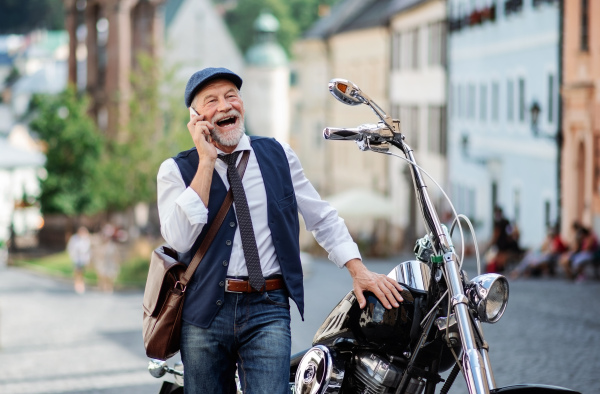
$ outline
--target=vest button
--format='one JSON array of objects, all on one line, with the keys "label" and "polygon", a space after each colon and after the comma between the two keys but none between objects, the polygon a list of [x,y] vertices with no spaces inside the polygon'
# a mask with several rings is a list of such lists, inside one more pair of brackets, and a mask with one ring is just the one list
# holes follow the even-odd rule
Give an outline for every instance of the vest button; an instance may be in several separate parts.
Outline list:
[{"label": "vest button", "polygon": [[228,261],[226,260],[224,260],[222,264],[224,265],[222,266],[228,266]]},{"label": "vest button", "polygon": [[232,241],[230,240],[228,240],[225,242],[227,246],[230,246],[232,243]]},{"label": "vest button", "polygon": [[221,306],[223,303],[223,301],[221,300],[217,300],[216,303],[217,306]]},{"label": "vest button", "polygon": [[219,284],[220,287],[224,287],[225,282],[224,281],[220,281]]},{"label": "vest button", "polygon": [[232,227],[235,227],[235,222],[231,221],[233,222],[230,222],[229,226],[230,224],[230,227],[234,228]]}]

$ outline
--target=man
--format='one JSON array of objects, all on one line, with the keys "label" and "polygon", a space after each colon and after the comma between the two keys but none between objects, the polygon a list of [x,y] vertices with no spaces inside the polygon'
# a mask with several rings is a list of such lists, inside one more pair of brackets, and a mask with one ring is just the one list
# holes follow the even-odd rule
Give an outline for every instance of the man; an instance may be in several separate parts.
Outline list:
[{"label": "man", "polygon": [[[289,298],[293,298],[302,316],[304,303],[299,244],[299,211],[303,216],[307,228],[329,253],[329,258],[340,267],[346,266],[353,278],[354,291],[361,306],[367,305],[362,291],[368,290],[374,293],[386,308],[399,307],[401,286],[387,276],[369,272],[360,259],[360,255],[343,222],[332,207],[322,200],[304,175],[297,157],[290,147],[272,139],[246,136],[244,126],[244,107],[240,92],[242,81],[238,75],[224,68],[207,68],[192,75],[185,89],[185,104],[190,110],[190,120],[187,126],[196,147],[162,163],[158,176],[158,204],[163,238],[179,253],[181,262],[189,263],[203,239],[230,186],[233,191],[234,203],[188,286],[184,307],[181,346],[181,355],[186,371],[185,393],[234,393],[233,381],[237,363],[242,388],[245,394],[288,393],[289,365],[291,346]],[[240,151],[250,151],[246,170],[240,183],[235,166],[241,159]]]}]

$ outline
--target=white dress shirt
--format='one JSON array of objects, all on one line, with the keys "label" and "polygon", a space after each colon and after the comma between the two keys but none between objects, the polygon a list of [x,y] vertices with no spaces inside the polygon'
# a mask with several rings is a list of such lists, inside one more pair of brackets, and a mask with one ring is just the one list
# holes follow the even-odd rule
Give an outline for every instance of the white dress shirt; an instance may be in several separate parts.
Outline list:
[{"label": "white dress shirt", "polygon": [[[186,187],[178,167],[173,158],[169,158],[162,163],[157,176],[158,206],[162,236],[169,245],[179,252],[187,252],[192,246],[208,220],[208,210],[196,192],[191,187]],[[288,144],[281,143],[287,157],[299,211],[303,217],[307,230],[312,232],[316,240],[329,253],[329,257],[340,269],[348,261],[354,258],[360,258],[358,247],[351,237],[343,220],[338,215],[335,209],[321,198],[304,174],[299,159]],[[256,157],[250,145],[249,137],[243,136],[235,151],[251,150],[251,152],[244,177],[242,181],[247,197],[263,273],[264,277],[281,272],[268,225],[265,187]],[[227,272],[227,276],[248,276],[243,252],[239,228],[237,226]],[[228,190],[227,165],[218,158],[215,163],[215,169]],[[217,149],[218,154],[225,153]],[[241,154],[238,158],[238,164],[241,159]]]}]

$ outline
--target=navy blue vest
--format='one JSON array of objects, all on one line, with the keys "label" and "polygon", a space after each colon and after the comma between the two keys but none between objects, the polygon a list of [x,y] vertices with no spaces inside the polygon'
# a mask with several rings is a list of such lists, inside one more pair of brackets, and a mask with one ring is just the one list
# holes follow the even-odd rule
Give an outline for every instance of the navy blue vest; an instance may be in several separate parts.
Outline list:
[{"label": "navy blue vest", "polygon": [[[303,289],[303,275],[300,261],[298,209],[287,157],[282,146],[275,139],[262,137],[251,137],[252,148],[256,156],[265,186],[267,197],[268,223],[285,284],[290,296],[297,306],[302,316],[304,308]],[[209,327],[224,300],[224,284],[232,248],[232,244],[237,224],[233,206],[228,212],[222,225],[187,287],[182,320],[203,328]],[[208,222],[189,251],[185,253],[179,253],[179,261],[189,264],[200,245],[225,198],[227,190],[218,173],[213,171],[208,210]],[[174,159],[179,168],[186,186],[190,184],[197,171],[199,160],[197,150],[194,148],[177,155]]]}]

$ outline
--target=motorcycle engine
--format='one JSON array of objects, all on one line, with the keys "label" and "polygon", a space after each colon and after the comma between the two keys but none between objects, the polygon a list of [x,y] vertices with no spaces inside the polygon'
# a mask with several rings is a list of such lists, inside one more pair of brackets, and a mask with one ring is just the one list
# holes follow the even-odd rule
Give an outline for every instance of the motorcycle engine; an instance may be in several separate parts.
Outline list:
[{"label": "motorcycle engine", "polygon": [[[357,393],[368,394],[381,394],[394,393],[401,380],[403,374],[402,370],[384,358],[370,351],[358,352],[354,357],[354,366],[352,374],[352,385]],[[419,394],[423,391],[424,385],[424,381],[413,378],[410,381],[404,393],[411,394]]]}]

